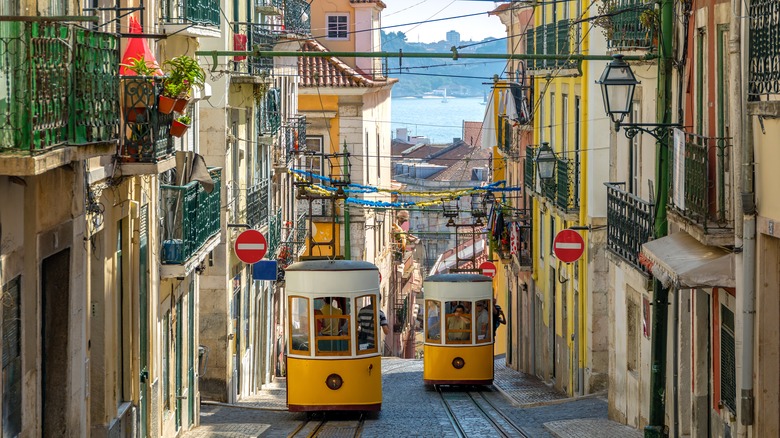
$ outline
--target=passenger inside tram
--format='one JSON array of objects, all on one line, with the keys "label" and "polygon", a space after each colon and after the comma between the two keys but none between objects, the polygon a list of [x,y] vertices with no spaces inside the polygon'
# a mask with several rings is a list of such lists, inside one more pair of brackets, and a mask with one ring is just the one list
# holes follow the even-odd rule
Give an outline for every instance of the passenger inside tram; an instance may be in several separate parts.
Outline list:
[{"label": "passenger inside tram", "polygon": [[488,300],[481,300],[476,302],[475,306],[476,308],[476,333],[478,341],[483,341],[489,339],[488,331],[490,318],[489,313],[487,309],[488,305]]},{"label": "passenger inside tram", "polygon": [[428,300],[426,308],[427,314],[427,339],[430,341],[437,341],[441,339],[440,328],[441,323],[440,318],[440,302],[436,301]]},{"label": "passenger inside tram", "polygon": [[471,332],[471,315],[466,312],[465,304],[457,303],[454,308],[453,313],[448,314],[447,319],[447,339],[450,341],[460,341],[454,343],[460,343],[463,341],[469,341]]},{"label": "passenger inside tram", "polygon": [[341,299],[333,297],[315,298],[315,308],[322,314],[314,316],[321,321],[321,329],[318,333],[317,338],[317,352],[326,352],[349,351],[349,308],[346,299]]}]

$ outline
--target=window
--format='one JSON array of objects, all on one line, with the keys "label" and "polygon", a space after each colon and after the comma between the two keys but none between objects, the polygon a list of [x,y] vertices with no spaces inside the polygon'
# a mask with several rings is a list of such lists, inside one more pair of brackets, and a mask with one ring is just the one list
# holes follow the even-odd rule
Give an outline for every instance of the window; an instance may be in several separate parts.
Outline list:
[{"label": "window", "polygon": [[323,162],[323,148],[324,138],[321,136],[307,136],[306,141],[305,170],[318,175],[324,175]]},{"label": "window", "polygon": [[327,39],[348,39],[348,22],[349,16],[346,14],[332,15],[327,15]]},{"label": "window", "polygon": [[550,145],[554,150],[557,146],[555,140],[556,140],[555,131],[555,118],[556,112],[555,97],[555,93],[550,93],[550,111],[549,118],[550,138],[549,143],[550,141]]},{"label": "window", "polygon": [[562,102],[561,135],[561,150],[564,158],[567,157],[568,151],[568,134],[567,136],[569,120],[568,119],[568,113],[569,99],[567,94],[562,94]]},{"label": "window", "polygon": [[165,314],[162,321],[163,325],[162,366],[163,406],[165,410],[171,410],[170,399],[171,395],[170,386],[170,366],[171,330],[171,312],[169,309]]},{"label": "window", "polygon": [[539,105],[538,114],[539,128],[538,130],[539,134],[539,138],[540,144],[545,141],[544,130],[544,116],[545,112],[544,103],[544,97],[542,94],[539,98]]},{"label": "window", "polygon": [[291,335],[290,349],[293,354],[302,354],[309,355],[310,334],[309,301],[307,298],[299,297],[290,297],[290,326],[289,331]]},{"label": "window", "polygon": [[426,309],[425,307],[426,315],[426,341],[432,343],[441,343],[441,321],[440,317],[441,313],[441,302],[430,300],[426,300]]},{"label": "window", "polygon": [[471,343],[471,325],[472,321],[471,308],[471,302],[463,301],[448,301],[446,304],[447,313],[446,330],[448,344],[466,344]]},{"label": "window", "polygon": [[344,297],[325,297],[314,299],[314,316],[317,329],[316,340],[316,354],[319,356],[331,356],[350,355],[350,318],[351,312],[349,300]]},{"label": "window", "polygon": [[726,406],[734,413],[736,413],[736,373],[735,350],[735,321],[734,313],[726,307],[721,304],[721,344],[720,348],[721,352],[720,370],[721,390],[721,402]]},{"label": "window", "polygon": [[477,343],[485,343],[490,342],[492,333],[491,314],[492,314],[490,304],[491,304],[489,299],[476,301],[474,316],[476,323],[475,330]]},{"label": "window", "polygon": [[636,291],[627,286],[627,293],[632,296],[627,297],[626,316],[626,339],[627,343],[626,361],[627,371],[634,372],[638,370],[639,356],[639,338],[638,334],[639,316],[638,304],[634,301],[633,296],[636,295]]},{"label": "window", "polygon": [[357,340],[358,354],[373,353],[377,352],[381,334],[377,331],[377,326],[382,327],[386,327],[388,323],[386,318],[381,309],[377,310],[376,299],[375,295],[365,295],[357,298],[355,308],[359,308],[357,318],[358,342]]}]

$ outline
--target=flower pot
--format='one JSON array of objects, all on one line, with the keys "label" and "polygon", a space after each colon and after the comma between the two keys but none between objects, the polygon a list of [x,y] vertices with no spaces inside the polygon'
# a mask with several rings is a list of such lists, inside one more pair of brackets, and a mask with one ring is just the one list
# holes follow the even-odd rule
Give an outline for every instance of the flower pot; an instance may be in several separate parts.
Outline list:
[{"label": "flower pot", "polygon": [[126,116],[126,121],[133,123],[148,123],[150,118],[146,115],[147,109],[146,107],[136,107],[134,108],[125,108]]},{"label": "flower pot", "polygon": [[183,113],[187,106],[189,102],[189,98],[177,98],[175,102],[173,109],[175,112],[179,113]]},{"label": "flower pot", "polygon": [[166,96],[160,95],[158,101],[158,111],[163,114],[169,114],[173,111],[176,100],[172,98]]},{"label": "flower pot", "polygon": [[170,134],[176,137],[180,137],[188,130],[189,126],[176,120],[173,120],[171,124],[170,130]]}]

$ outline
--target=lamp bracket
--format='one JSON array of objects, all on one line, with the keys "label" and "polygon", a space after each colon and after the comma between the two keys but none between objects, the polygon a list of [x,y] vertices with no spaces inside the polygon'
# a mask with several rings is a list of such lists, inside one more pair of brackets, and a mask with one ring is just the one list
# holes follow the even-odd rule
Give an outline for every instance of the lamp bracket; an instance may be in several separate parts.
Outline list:
[{"label": "lamp bracket", "polygon": [[615,128],[616,132],[620,131],[620,128],[623,127],[626,138],[630,140],[632,139],[641,133],[646,133],[654,137],[659,142],[665,143],[669,136],[669,130],[672,128],[680,128],[683,126],[677,123],[669,124],[639,123],[625,123],[615,122]]}]

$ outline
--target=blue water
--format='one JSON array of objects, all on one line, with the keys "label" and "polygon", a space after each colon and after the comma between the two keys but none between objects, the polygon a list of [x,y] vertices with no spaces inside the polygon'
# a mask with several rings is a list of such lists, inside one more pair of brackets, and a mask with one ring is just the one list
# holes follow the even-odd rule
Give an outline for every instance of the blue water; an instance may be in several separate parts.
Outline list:
[{"label": "blue water", "polygon": [[407,128],[409,136],[426,136],[430,138],[432,143],[449,143],[454,138],[462,138],[462,121],[482,121],[486,106],[481,104],[484,98],[448,98],[445,104],[441,98],[392,98],[392,130],[394,139],[397,128]]}]

